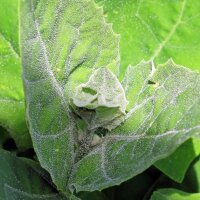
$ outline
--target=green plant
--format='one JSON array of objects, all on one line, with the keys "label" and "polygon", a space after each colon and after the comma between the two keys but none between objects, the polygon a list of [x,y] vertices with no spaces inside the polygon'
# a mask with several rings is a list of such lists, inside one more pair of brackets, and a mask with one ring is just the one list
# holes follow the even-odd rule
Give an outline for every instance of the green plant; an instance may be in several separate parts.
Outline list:
[{"label": "green plant", "polygon": [[[0,150],[2,161],[1,173],[6,172],[0,182],[2,186],[2,199],[109,199],[116,199],[112,195],[125,184],[132,187],[137,185],[135,180],[144,180],[145,186],[138,186],[133,196],[120,197],[124,199],[133,199],[149,198],[153,191],[160,187],[172,187],[189,192],[199,192],[198,188],[189,190],[184,179],[187,170],[192,162],[200,153],[200,142],[199,138],[200,126],[200,77],[198,65],[199,52],[192,49],[197,37],[194,32],[193,41],[186,31],[196,32],[191,28],[199,22],[198,16],[193,19],[190,13],[196,14],[196,5],[189,5],[187,1],[167,2],[142,2],[138,3],[127,0],[122,6],[122,1],[118,0],[97,1],[91,0],[41,0],[11,1],[0,0],[3,6],[0,11],[0,40],[3,44],[0,48],[0,67],[2,75],[0,97],[1,106],[0,121],[2,128],[1,144],[5,149],[5,141],[12,136],[18,146],[12,152],[16,155]],[[183,192],[173,189],[163,189],[156,192],[152,195],[152,199],[161,199],[163,195],[168,199],[179,198]],[[23,89],[21,78],[21,64],[23,71],[27,126],[25,122]],[[180,13],[172,26],[170,24],[173,18],[171,9],[180,9]],[[170,29],[168,34],[162,32],[164,27],[156,25],[161,21]],[[188,175],[188,180],[196,184],[194,188],[199,184],[199,180],[195,183],[194,177]],[[16,179],[17,184],[11,179],[12,173],[17,174]],[[157,184],[163,179],[168,180],[168,184]],[[154,178],[149,176],[150,170],[157,174]],[[199,194],[191,194],[189,198],[198,198]],[[145,9],[148,5],[151,15],[151,19]],[[135,9],[134,20],[130,18],[133,9]],[[191,51],[182,50],[187,41],[186,49],[191,47]],[[154,20],[154,16],[160,16],[159,22]],[[29,173],[33,173],[32,179],[28,181]],[[125,22],[120,21],[121,17],[128,18]],[[180,49],[174,53],[173,45]],[[29,133],[31,137],[35,154],[32,149]],[[127,46],[126,38],[133,46]],[[191,168],[197,177],[196,171],[191,164]],[[160,5],[165,5],[164,10],[160,10]],[[136,31],[141,29],[147,29],[147,32]],[[13,161],[17,163],[16,167],[12,168]],[[172,181],[162,174],[157,169],[167,175]],[[137,195],[144,191],[144,197]],[[191,24],[187,25],[186,20],[190,20]],[[133,35],[137,43],[132,42]],[[4,161],[8,163],[7,171]],[[176,185],[172,180],[181,183]],[[191,58],[192,62],[188,62],[187,58]],[[181,66],[188,65],[191,69]],[[25,156],[30,159],[19,158]],[[143,45],[141,50],[138,44]],[[113,186],[121,184],[118,188]],[[10,13],[10,18],[5,17]],[[113,26],[107,22],[113,22]],[[173,60],[180,64],[175,64]],[[181,29],[177,30],[180,25]]]}]

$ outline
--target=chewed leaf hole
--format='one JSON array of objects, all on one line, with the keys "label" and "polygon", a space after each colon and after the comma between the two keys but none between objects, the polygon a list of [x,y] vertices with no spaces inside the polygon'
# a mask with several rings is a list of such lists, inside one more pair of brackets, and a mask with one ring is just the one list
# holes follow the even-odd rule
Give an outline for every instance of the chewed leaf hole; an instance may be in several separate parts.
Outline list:
[{"label": "chewed leaf hole", "polygon": [[152,87],[157,88],[160,84],[158,82],[154,82],[150,80],[149,79],[148,84],[154,86]]},{"label": "chewed leaf hole", "polygon": [[98,92],[88,87],[84,87],[83,86],[82,91],[88,94],[94,95],[98,94],[96,93]]},{"label": "chewed leaf hole", "polygon": [[148,84],[153,85],[154,85],[156,84],[157,83],[150,80],[148,80]]}]

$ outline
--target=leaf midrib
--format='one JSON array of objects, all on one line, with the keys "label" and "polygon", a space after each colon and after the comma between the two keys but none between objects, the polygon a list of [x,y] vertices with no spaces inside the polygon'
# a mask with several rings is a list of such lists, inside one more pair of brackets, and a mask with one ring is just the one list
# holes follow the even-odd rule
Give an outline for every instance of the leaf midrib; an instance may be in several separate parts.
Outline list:
[{"label": "leaf midrib", "polygon": [[151,60],[155,60],[156,56],[157,58],[161,52],[172,37],[176,31],[178,27],[182,22],[181,20],[182,20],[186,5],[187,1],[188,0],[184,0],[182,4],[181,10],[179,15],[178,16],[176,23],[173,25],[171,30],[167,36],[165,38],[159,45],[159,46],[154,52],[151,58],[149,59]]}]

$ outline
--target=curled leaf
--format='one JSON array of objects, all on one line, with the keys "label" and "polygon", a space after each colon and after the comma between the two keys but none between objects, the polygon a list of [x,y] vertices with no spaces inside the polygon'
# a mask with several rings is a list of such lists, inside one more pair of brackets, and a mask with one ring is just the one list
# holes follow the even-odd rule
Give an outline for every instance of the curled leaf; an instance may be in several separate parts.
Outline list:
[{"label": "curled leaf", "polygon": [[75,111],[87,124],[90,130],[100,127],[103,127],[109,130],[111,130],[115,128],[123,122],[125,118],[125,111],[127,103],[124,90],[121,84],[117,78],[112,72],[105,68],[100,68],[96,70],[90,77],[87,83],[79,85],[76,89],[75,94],[73,98],[73,104],[76,106]]}]

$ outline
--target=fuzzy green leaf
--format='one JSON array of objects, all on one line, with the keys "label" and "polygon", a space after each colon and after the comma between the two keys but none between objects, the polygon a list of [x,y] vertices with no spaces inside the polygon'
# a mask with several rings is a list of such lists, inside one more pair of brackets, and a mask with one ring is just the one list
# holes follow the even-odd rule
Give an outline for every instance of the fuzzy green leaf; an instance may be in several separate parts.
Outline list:
[{"label": "fuzzy green leaf", "polygon": [[125,119],[125,113],[127,102],[123,88],[121,84],[115,75],[106,68],[100,68],[93,72],[88,82],[77,87],[75,94],[73,97],[73,103],[76,108],[75,111],[79,116],[83,118],[87,124],[89,130],[91,130],[100,127],[110,130],[114,129],[122,123]]},{"label": "fuzzy green leaf", "polygon": [[[200,114],[200,75],[185,68],[174,64],[171,60],[164,65],[160,65],[155,69],[153,62],[142,62],[136,66],[129,66],[122,84],[128,103],[124,123],[111,131],[99,129],[89,132],[79,141],[78,131],[85,132],[85,126],[71,109],[71,99],[79,85],[87,82],[97,68],[102,67],[110,70],[117,75],[119,62],[118,47],[118,38],[113,32],[110,26],[105,23],[102,12],[92,0],[64,0],[34,0],[23,2],[21,19],[22,35],[23,79],[24,77],[27,106],[27,115],[34,146],[40,162],[43,167],[48,170],[59,190],[67,192],[68,188],[72,192],[100,190],[107,187],[118,184],[140,173],[159,159],[169,156],[176,148],[190,137],[199,134],[200,126],[199,122]],[[83,91],[95,96],[95,88],[87,87]]]},{"label": "fuzzy green leaf", "polygon": [[118,73],[119,59],[119,53],[118,46],[119,40],[118,36],[114,34],[110,25],[105,23],[103,16],[103,12],[92,0],[82,0],[78,1],[70,0],[31,0],[21,2],[22,55],[23,69],[23,77],[25,85],[26,98],[27,102],[27,116],[29,121],[30,129],[35,149],[41,164],[51,175],[58,188],[63,191],[67,190],[68,180],[76,158],[75,148],[76,142],[76,136],[75,123],[69,109],[69,101],[78,85],[85,82],[93,69],[101,67],[105,67],[116,74]]}]

